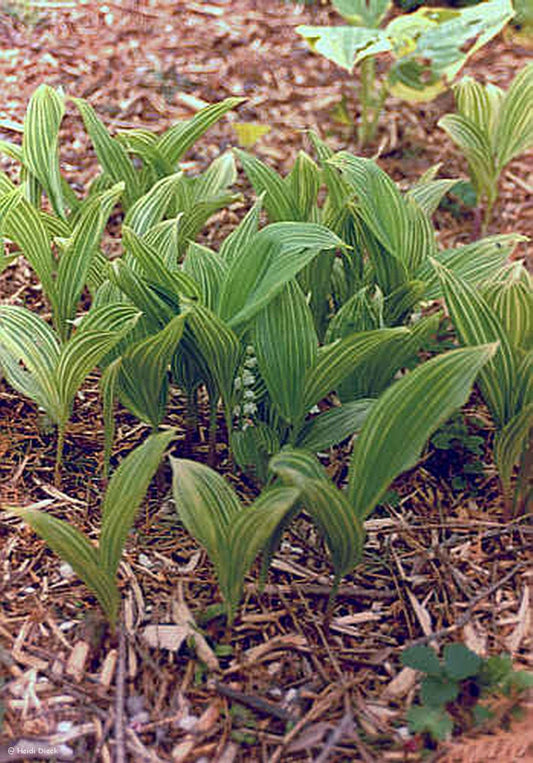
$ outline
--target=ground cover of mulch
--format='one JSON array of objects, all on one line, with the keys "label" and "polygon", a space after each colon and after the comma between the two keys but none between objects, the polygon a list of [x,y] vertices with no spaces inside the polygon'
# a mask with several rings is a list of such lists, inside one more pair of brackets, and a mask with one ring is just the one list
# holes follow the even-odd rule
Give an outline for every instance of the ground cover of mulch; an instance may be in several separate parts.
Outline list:
[{"label": "ground cover of mulch", "polygon": [[[406,712],[417,693],[416,675],[400,666],[399,655],[406,644],[463,642],[480,653],[510,652],[517,668],[531,668],[529,534],[526,518],[505,519],[496,475],[487,449],[483,475],[465,490],[456,490],[432,468],[431,451],[417,469],[397,482],[394,496],[368,520],[364,562],[342,584],[333,612],[326,613],[332,570],[314,529],[303,517],[288,533],[262,592],[252,575],[234,627],[229,632],[220,616],[220,597],[212,569],[205,555],[182,529],[171,506],[168,467],[163,466],[150,490],[120,567],[125,623],[120,635],[109,634],[88,591],[21,521],[0,514],[0,670],[4,677],[0,762],[18,759],[10,747],[18,739],[19,759],[170,761],[421,761],[423,740],[406,735]],[[335,18],[328,8],[246,0],[207,2],[82,2],[73,10],[37,11],[4,2],[0,11],[1,120],[20,122],[33,89],[43,81],[89,100],[113,129],[143,125],[159,131],[193,114],[200,105],[231,95],[247,97],[237,114],[229,115],[187,154],[184,167],[195,173],[237,140],[231,121],[267,123],[272,129],[252,150],[285,173],[306,141],[304,130],[314,128],[336,149],[357,150],[351,129],[334,121],[331,111],[343,95],[355,111],[353,78],[309,51],[293,31],[299,23],[320,23]],[[46,508],[97,539],[101,498],[102,423],[95,375],[85,384],[68,431],[64,474],[60,489],[53,485],[55,436],[36,407],[0,381],[0,505],[4,506],[46,502]],[[435,123],[453,105],[449,93],[430,104],[414,107],[390,100],[378,139],[367,155],[379,150],[381,165],[399,181],[410,182],[439,161],[442,176],[465,176],[465,164]],[[482,731],[461,733],[425,758],[453,761],[530,760],[531,719],[508,730],[509,703],[502,699],[494,703],[495,721]],[[533,233],[532,166],[524,157],[512,163],[503,178],[491,232]],[[61,155],[64,172],[83,189],[97,170],[94,153],[71,107],[63,128]],[[505,86],[529,54],[500,38],[474,56],[466,71]],[[22,259],[0,276],[0,300],[43,311],[41,291]],[[471,241],[478,223],[474,213],[457,205],[437,213],[436,224],[443,247]],[[174,395],[165,423],[179,428],[174,453],[206,459],[205,429],[196,443],[185,442],[181,399]],[[118,413],[114,464],[146,436],[147,430],[123,410]],[[246,182],[239,181],[247,200],[218,215],[203,236],[215,246],[239,219],[251,198]],[[221,435],[217,453],[218,467],[244,499],[254,496],[255,486],[234,471]],[[476,396],[464,412],[468,422],[476,419],[488,444],[493,434],[490,421]],[[333,478],[342,481],[349,453],[346,446],[331,451],[327,464]],[[468,727],[466,704],[456,718],[458,733]],[[155,640],[154,625],[166,624],[165,642]],[[0,138],[17,140],[4,121]],[[9,161],[0,158],[0,168],[11,172]],[[515,256],[527,256],[523,244]]]}]

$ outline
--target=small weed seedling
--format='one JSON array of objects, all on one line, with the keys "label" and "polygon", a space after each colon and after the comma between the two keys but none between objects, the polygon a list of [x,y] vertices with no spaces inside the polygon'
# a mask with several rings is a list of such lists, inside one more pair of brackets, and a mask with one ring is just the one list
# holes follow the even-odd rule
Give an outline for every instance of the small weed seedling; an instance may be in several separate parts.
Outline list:
[{"label": "small weed seedling", "polygon": [[[411,707],[408,713],[409,726],[413,732],[428,734],[432,741],[444,740],[450,737],[459,719],[468,725],[479,724],[491,719],[493,714],[485,701],[490,695],[499,694],[517,700],[520,694],[533,684],[533,675],[524,671],[514,671],[510,657],[506,655],[492,656],[484,660],[461,643],[445,646],[442,662],[429,646],[415,646],[404,651],[401,658],[403,664],[425,674],[421,684],[420,696],[421,704]],[[517,705],[516,701],[511,704],[511,712]]]}]

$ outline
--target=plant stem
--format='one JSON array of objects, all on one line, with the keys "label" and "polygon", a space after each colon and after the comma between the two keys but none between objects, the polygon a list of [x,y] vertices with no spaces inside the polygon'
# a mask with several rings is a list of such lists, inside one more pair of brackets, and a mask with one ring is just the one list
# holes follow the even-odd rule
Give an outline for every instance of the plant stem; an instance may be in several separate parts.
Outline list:
[{"label": "plant stem", "polygon": [[59,487],[61,480],[61,476],[63,457],[64,444],[65,434],[64,425],[60,424],[58,426],[57,435],[56,458],[54,473],[54,486]]},{"label": "plant stem", "polygon": [[363,60],[360,67],[361,75],[359,96],[361,107],[361,122],[358,132],[358,139],[360,148],[365,146],[374,139],[376,134],[380,115],[388,90],[386,82],[383,82],[377,95],[375,94],[376,86],[376,77],[375,60],[372,56]]}]

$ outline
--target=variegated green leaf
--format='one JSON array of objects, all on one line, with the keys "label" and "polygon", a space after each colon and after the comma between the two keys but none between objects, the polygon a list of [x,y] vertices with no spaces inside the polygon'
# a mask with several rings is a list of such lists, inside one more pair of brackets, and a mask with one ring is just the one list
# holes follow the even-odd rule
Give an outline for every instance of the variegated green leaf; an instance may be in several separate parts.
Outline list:
[{"label": "variegated green leaf", "polygon": [[166,161],[175,166],[192,145],[214,124],[229,111],[243,102],[242,98],[232,97],[208,106],[201,110],[191,119],[174,125],[161,136],[157,143],[157,148],[164,157]]},{"label": "variegated green leaf", "polygon": [[408,332],[402,328],[393,328],[357,333],[320,348],[316,364],[308,371],[302,393],[304,410],[308,410],[336,388],[340,382],[360,365],[374,354],[378,348],[386,344],[392,344],[403,341]]},{"label": "variegated green leaf", "polygon": [[152,435],[127,455],[113,474],[106,491],[102,509],[102,525],[99,546],[99,559],[102,568],[112,579],[116,574],[127,536],[132,526],[137,512],[151,481],[159,466],[164,453],[176,435],[174,429]]},{"label": "variegated green leaf", "polygon": [[443,128],[462,151],[467,159],[476,191],[479,196],[486,195],[490,204],[496,199],[497,190],[496,186],[498,171],[495,165],[489,138],[474,122],[458,114],[447,114],[439,120],[438,125]]},{"label": "variegated green leaf", "polygon": [[105,172],[117,183],[123,181],[125,185],[124,199],[127,207],[131,206],[140,194],[138,177],[132,162],[120,142],[110,136],[104,125],[90,105],[80,98],[71,98],[81,114],[85,127],[90,137],[100,163]]},{"label": "variegated green leaf", "polygon": [[509,494],[512,477],[513,469],[519,461],[524,450],[532,447],[533,411],[533,402],[522,408],[496,435],[494,445],[494,457],[505,493]]},{"label": "variegated green leaf", "polygon": [[30,100],[24,122],[24,129],[22,145],[22,161],[45,189],[54,210],[58,216],[65,219],[65,207],[63,198],[59,159],[58,137],[60,125],[65,111],[64,96],[52,88],[43,84],[35,91]]},{"label": "variegated green leaf", "polygon": [[442,284],[447,307],[462,343],[468,346],[498,342],[499,349],[480,372],[479,383],[481,390],[497,426],[502,427],[513,414],[512,405],[513,392],[516,379],[516,361],[504,327],[479,292],[456,277],[448,270],[433,261]]},{"label": "variegated green leaf", "polygon": [[442,354],[418,367],[392,386],[379,398],[365,422],[356,442],[349,469],[348,497],[357,515],[363,519],[369,515],[386,491],[391,482],[401,473],[415,466],[423,448],[432,433],[460,407],[466,402],[476,377],[495,354],[497,346],[493,344],[456,350]]},{"label": "variegated green leaf", "polygon": [[220,289],[227,272],[227,264],[220,254],[206,247],[196,243],[191,243],[183,262],[182,272],[189,277],[199,288],[203,303],[211,310],[215,310],[218,303]]},{"label": "variegated green leaf", "polygon": [[41,318],[22,307],[5,305],[0,307],[0,366],[6,375],[9,382],[18,391],[36,401],[48,414],[53,421],[57,423],[60,417],[61,404],[54,376],[60,353],[60,345],[53,331]]},{"label": "variegated green leaf", "polygon": [[359,431],[375,403],[374,399],[359,399],[341,405],[320,413],[309,420],[299,433],[296,443],[298,447],[317,453],[340,443],[352,436]]},{"label": "variegated green leaf", "polygon": [[161,331],[135,344],[123,357],[119,372],[118,389],[122,403],[142,421],[150,424],[154,429],[158,427],[164,416],[168,392],[168,369],[182,335],[187,313],[177,316]]},{"label": "variegated green leaf", "polygon": [[295,200],[298,211],[298,219],[305,221],[312,221],[312,213],[314,208],[316,208],[318,192],[320,187],[320,172],[314,161],[305,152],[300,151],[294,164],[290,172],[285,179],[285,183],[291,190],[291,196]]},{"label": "variegated green leaf", "polygon": [[183,172],[178,172],[162,179],[154,185],[129,208],[123,223],[140,236],[144,234],[163,219],[175,196],[177,185],[182,182]]},{"label": "variegated green leaf", "polygon": [[498,168],[501,169],[515,157],[529,150],[533,145],[533,63],[529,62],[515,77],[500,106],[500,118],[497,125],[495,137],[495,144]]},{"label": "variegated green leaf", "polygon": [[308,371],[315,364],[318,342],[311,313],[303,293],[295,281],[289,281],[282,291],[257,315],[254,324],[254,345],[261,373],[272,401],[287,422],[294,425],[300,422],[306,412],[303,407],[302,388]]},{"label": "variegated green leaf", "polygon": [[33,529],[61,559],[68,563],[79,577],[96,596],[102,607],[112,624],[116,622],[119,605],[119,593],[114,579],[101,568],[98,551],[87,539],[82,533],[65,521],[57,518],[43,511],[29,507],[25,508],[9,509],[29,524]]},{"label": "variegated green leaf", "polygon": [[264,206],[271,222],[292,221],[300,219],[298,213],[298,205],[292,189],[276,172],[263,162],[254,156],[242,150],[234,149],[234,150],[257,194],[264,196]]},{"label": "variegated green leaf", "polygon": [[71,236],[66,245],[60,259],[56,281],[57,295],[57,319],[58,329],[64,339],[70,334],[68,322],[74,320],[77,304],[86,283],[93,259],[111,212],[124,190],[124,183],[119,183],[109,190],[87,200],[81,211]]},{"label": "variegated green leaf", "polygon": [[263,206],[264,194],[261,194],[250,210],[235,229],[225,238],[220,248],[219,254],[229,265],[238,255],[241,250],[249,244],[258,230],[260,219],[260,214]]}]

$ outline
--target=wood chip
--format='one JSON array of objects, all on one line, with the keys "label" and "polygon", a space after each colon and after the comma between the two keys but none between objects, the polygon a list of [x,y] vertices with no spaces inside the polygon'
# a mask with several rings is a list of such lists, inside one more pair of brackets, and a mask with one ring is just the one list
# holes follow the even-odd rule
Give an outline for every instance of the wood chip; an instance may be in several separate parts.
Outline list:
[{"label": "wood chip", "polygon": [[69,656],[65,670],[67,674],[73,678],[76,683],[81,682],[85,674],[86,665],[90,650],[90,645],[86,642],[81,640],[76,643]]}]

